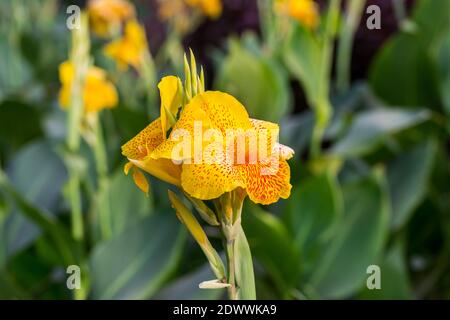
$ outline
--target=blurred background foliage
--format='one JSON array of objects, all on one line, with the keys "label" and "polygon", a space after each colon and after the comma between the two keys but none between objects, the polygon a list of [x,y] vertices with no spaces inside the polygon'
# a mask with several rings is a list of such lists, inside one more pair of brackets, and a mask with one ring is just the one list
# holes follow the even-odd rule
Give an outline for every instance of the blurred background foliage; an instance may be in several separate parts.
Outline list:
[{"label": "blurred background foliage", "polygon": [[[254,258],[257,295],[259,299],[397,299],[450,298],[450,2],[446,0],[369,0],[366,5],[375,4],[381,7],[381,30],[367,30],[365,8],[353,31],[355,38],[349,66],[350,86],[341,86],[333,80],[340,78],[334,58],[328,77],[320,54],[327,43],[295,22],[286,37],[278,33],[270,17],[270,0],[223,0],[223,13],[217,20],[203,19],[184,34],[174,33],[157,15],[158,1],[135,0],[137,12],[145,26],[158,77],[180,71],[182,53],[190,46],[205,69],[207,87],[232,93],[245,105],[252,117],[281,123],[281,142],[295,148],[296,154],[291,163],[293,190],[289,199],[267,207],[246,203],[242,219]],[[95,299],[215,299],[225,297],[222,290],[198,290],[199,282],[213,277],[201,252],[176,219],[167,199],[167,185],[152,179],[151,196],[145,197],[123,173],[120,146],[142,129],[157,112],[160,104],[148,105],[147,92],[156,88],[148,88],[132,70],[119,74],[101,52],[101,39],[93,38],[92,53],[97,64],[108,70],[119,91],[120,106],[101,115],[110,170],[108,197],[95,196],[96,177],[93,155],[85,143],[81,147],[82,193],[84,221],[88,235],[82,243],[70,236],[70,211],[65,191],[68,176],[62,147],[66,132],[66,114],[58,104],[58,66],[68,56],[70,33],[66,26],[66,7],[74,1],[39,0],[2,0],[0,7],[0,299],[68,299],[78,296],[66,288],[66,266],[77,263],[82,268],[84,297]],[[329,104],[333,111],[318,143],[322,152],[316,153],[311,145],[322,104]],[[97,206],[107,200],[112,209],[110,238],[100,234]],[[367,267],[373,263],[381,267],[381,290],[366,289]],[[335,26],[337,49],[340,43],[339,30],[345,24],[349,1],[340,10]],[[214,244],[219,244],[217,230],[205,227]],[[329,1],[319,1],[323,18]],[[324,75],[329,88],[322,88]]]}]

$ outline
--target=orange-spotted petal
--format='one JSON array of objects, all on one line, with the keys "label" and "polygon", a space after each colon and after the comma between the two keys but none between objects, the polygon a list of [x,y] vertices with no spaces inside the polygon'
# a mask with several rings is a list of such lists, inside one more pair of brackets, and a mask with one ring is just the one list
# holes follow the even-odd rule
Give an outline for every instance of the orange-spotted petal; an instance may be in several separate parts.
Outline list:
[{"label": "orange-spotted petal", "polygon": [[122,146],[122,154],[128,158],[138,160],[143,159],[147,154],[155,149],[159,145],[163,142],[163,136],[162,132],[161,119],[157,118],[144,129],[140,132],[132,139]]},{"label": "orange-spotted petal", "polygon": [[290,169],[288,163],[284,160],[280,160],[274,157],[273,159],[266,164],[259,163],[253,164],[241,165],[240,168],[241,173],[246,185],[246,190],[249,197],[253,202],[267,205],[276,202],[281,198],[285,199],[289,197],[290,193],[292,187],[290,183]]}]

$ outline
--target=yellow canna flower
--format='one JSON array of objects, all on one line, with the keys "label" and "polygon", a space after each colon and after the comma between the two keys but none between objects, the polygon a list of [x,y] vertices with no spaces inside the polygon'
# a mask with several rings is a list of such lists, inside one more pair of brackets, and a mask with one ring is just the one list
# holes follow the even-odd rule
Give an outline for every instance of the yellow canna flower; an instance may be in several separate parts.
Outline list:
[{"label": "yellow canna flower", "polygon": [[135,11],[133,5],[129,2],[125,0],[90,0],[88,3],[88,13],[90,18],[93,31],[100,37],[105,37],[109,36],[120,29],[122,23],[129,19],[133,18],[135,15]]},{"label": "yellow canna flower", "polygon": [[115,60],[119,68],[123,70],[127,68],[128,64],[138,69],[142,61],[143,55],[147,49],[147,44],[145,32],[142,26],[135,20],[131,20],[126,24],[123,37],[110,43],[105,46],[104,51],[106,55]]},{"label": "yellow canna flower", "polygon": [[[208,91],[196,95],[182,110],[178,121],[173,125],[171,133],[166,140],[160,117],[135,137],[122,147],[123,154],[136,166],[165,181],[178,185],[192,197],[203,200],[214,199],[239,187],[245,189],[251,200],[256,203],[267,204],[289,197],[291,188],[290,179],[290,168],[286,161],[293,156],[293,150],[278,143],[273,138],[272,132],[278,133],[279,128],[277,124],[249,118],[247,111],[233,96],[217,91]],[[220,135],[212,143],[207,139],[200,141],[201,161],[197,161],[196,141],[200,135],[202,137],[212,131]],[[248,132],[267,132],[256,137],[263,144],[258,144],[258,148],[250,148],[251,142],[247,136]],[[187,149],[180,140],[180,132],[194,139],[193,143],[189,143]],[[170,90],[168,86],[160,85],[161,97],[168,93],[163,90]],[[235,132],[236,136],[229,136],[229,132]],[[230,151],[237,147],[236,154]],[[187,151],[180,155],[178,150]],[[176,79],[162,80],[176,82]]]},{"label": "yellow canna flower", "polygon": [[317,27],[320,20],[320,16],[318,6],[313,0],[277,0],[275,3],[275,10],[281,14],[289,16],[293,18],[308,28],[313,29]]},{"label": "yellow canna flower", "polygon": [[[118,97],[116,89],[112,83],[108,80],[105,71],[97,67],[90,67],[86,75],[83,93],[84,108],[86,112],[95,112],[105,108],[112,108],[116,106],[118,101]],[[71,89],[75,72],[74,67],[70,61],[64,61],[59,67],[59,74],[62,85],[59,95],[59,100],[60,104],[63,108],[67,108],[69,106],[70,102]]]},{"label": "yellow canna flower", "polygon": [[220,0],[185,0],[188,5],[195,8],[199,9],[203,14],[210,18],[214,19],[218,18],[221,14],[222,10],[222,4]]}]

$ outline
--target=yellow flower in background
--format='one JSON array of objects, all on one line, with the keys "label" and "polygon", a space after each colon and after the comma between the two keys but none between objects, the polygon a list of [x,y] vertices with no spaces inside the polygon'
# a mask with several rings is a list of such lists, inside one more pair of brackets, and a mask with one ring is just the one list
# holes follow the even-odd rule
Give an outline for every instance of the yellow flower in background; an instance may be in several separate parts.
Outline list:
[{"label": "yellow flower in background", "polygon": [[276,0],[275,5],[275,10],[281,14],[289,16],[296,20],[308,28],[313,29],[317,27],[319,23],[320,19],[319,9],[317,3],[314,2],[314,0]]},{"label": "yellow flower in background", "polygon": [[222,4],[220,0],[160,0],[159,2],[158,15],[162,21],[170,21],[178,32],[184,33],[187,32],[198,22],[193,13],[196,11],[209,18],[214,19],[218,18],[222,12]]},{"label": "yellow flower in background", "polygon": [[[87,112],[95,112],[105,108],[112,108],[116,106],[118,101],[118,97],[116,89],[112,83],[107,80],[106,72],[98,67],[90,67],[86,75],[83,93],[84,110]],[[72,85],[75,73],[74,67],[70,61],[64,61],[59,67],[59,75],[62,86],[60,90],[59,97],[60,104],[64,109],[70,106],[70,98]]]},{"label": "yellow flower in background", "polygon": [[131,20],[126,23],[123,37],[110,43],[105,46],[104,51],[106,55],[115,60],[120,69],[125,70],[130,65],[138,69],[142,61],[143,55],[147,49],[147,42],[145,32],[142,26],[135,20]]},{"label": "yellow flower in background", "polygon": [[206,16],[210,18],[215,19],[219,17],[221,15],[222,11],[222,4],[220,0],[185,0],[188,5],[192,7],[194,7],[198,9]]},{"label": "yellow flower in background", "polygon": [[109,36],[120,29],[122,23],[134,17],[135,15],[135,11],[133,5],[129,2],[125,0],[90,0],[88,3],[88,12],[93,30],[98,36],[103,37]]}]

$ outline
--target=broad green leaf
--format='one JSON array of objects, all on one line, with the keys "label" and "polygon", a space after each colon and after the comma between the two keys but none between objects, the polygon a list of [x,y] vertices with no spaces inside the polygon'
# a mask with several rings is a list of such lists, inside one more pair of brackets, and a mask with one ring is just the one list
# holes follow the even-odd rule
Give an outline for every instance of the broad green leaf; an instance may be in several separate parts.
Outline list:
[{"label": "broad green leaf", "polygon": [[391,226],[395,229],[401,228],[408,220],[413,211],[422,201],[428,189],[428,183],[431,173],[436,151],[436,145],[433,140],[429,140],[401,154],[390,163],[387,168],[387,175],[390,192],[390,197],[392,205],[392,213]]},{"label": "broad green leaf", "polygon": [[[7,100],[0,103],[0,143],[2,142],[7,146],[11,148],[16,148],[36,137],[42,133],[40,122],[40,115],[36,108],[30,105],[17,101]],[[18,127],[19,123],[21,127]]]},{"label": "broad green leaf", "polygon": [[316,261],[318,257],[318,253],[322,251],[324,243],[330,238],[331,233],[342,213],[342,197],[339,185],[333,175],[327,172],[322,175],[311,177],[300,184],[291,195],[285,212],[285,216],[289,229],[294,236],[294,242],[301,255],[304,272],[308,273],[315,268]]},{"label": "broad green leaf", "polygon": [[282,69],[273,61],[259,55],[255,54],[243,46],[236,40],[230,42],[230,53],[224,60],[221,65],[219,72],[215,81],[215,87],[231,94],[237,98],[247,109],[251,117],[277,122],[288,112],[289,106],[289,95],[287,78]]},{"label": "broad green leaf", "polygon": [[127,108],[125,106],[121,106],[113,109],[112,113],[115,119],[121,134],[121,137],[124,138],[124,142],[130,139],[143,129],[149,124],[148,119],[145,113],[135,110]]},{"label": "broad green leaf", "polygon": [[249,245],[242,227],[241,227],[235,241],[235,273],[236,281],[239,286],[238,297],[243,300],[256,300],[255,281],[253,267],[253,261],[252,256]]},{"label": "broad green leaf", "polygon": [[359,156],[364,155],[370,152],[391,136],[401,131],[419,124],[430,118],[430,113],[426,110],[409,110],[389,108],[379,108],[361,112],[355,116],[346,134],[331,148],[330,153],[341,156]]},{"label": "broad green leaf", "polygon": [[421,0],[418,1],[413,13],[413,20],[417,25],[418,29],[417,32],[423,42],[432,43],[450,32],[450,1],[434,0]]},{"label": "broad green leaf", "polygon": [[168,300],[216,300],[226,296],[226,289],[200,289],[199,285],[202,281],[214,279],[215,277],[208,263],[198,269],[174,280],[161,290],[155,297],[155,299]]},{"label": "broad green leaf", "polygon": [[449,118],[450,116],[450,30],[447,36],[442,43],[439,49],[438,55],[439,61],[439,68],[441,76],[441,92],[444,109]]},{"label": "broad green leaf", "polygon": [[298,25],[296,25],[292,33],[283,50],[283,58],[288,70],[300,81],[306,93],[309,103],[319,100],[321,95],[320,88],[320,75],[322,71],[321,55],[322,45],[312,33]]},{"label": "broad green leaf", "polygon": [[300,274],[300,260],[299,253],[293,242],[293,240],[286,228],[279,218],[266,212],[257,206],[249,204],[244,207],[242,215],[243,223],[243,227],[249,243],[253,257],[262,264],[273,279],[281,293],[285,293],[296,285]]},{"label": "broad green leaf", "polygon": [[21,56],[19,45],[19,41],[18,37],[12,34],[7,34],[2,30],[0,34],[0,99],[9,94],[24,87],[25,83],[31,79],[31,70],[25,59]]},{"label": "broad green leaf", "polygon": [[[40,232],[38,226],[38,220],[34,219],[40,214],[44,215],[47,220],[59,206],[61,201],[61,190],[64,183],[67,178],[67,174],[63,164],[54,151],[54,147],[51,143],[43,141],[37,141],[26,146],[22,149],[11,159],[7,168],[7,174],[16,193],[21,199],[16,199],[17,209],[11,212],[6,218],[2,228],[0,228],[0,235],[6,239],[2,243],[8,256],[20,250],[30,244]],[[17,204],[17,200],[22,201]]]},{"label": "broad green leaf", "polygon": [[413,297],[408,277],[408,271],[406,258],[404,252],[404,245],[400,242],[396,242],[392,248],[383,256],[379,265],[381,273],[380,281],[381,289],[373,289],[369,290],[366,286],[358,298],[362,299],[412,299]]},{"label": "broad green leaf", "polygon": [[120,167],[111,177],[108,188],[108,193],[107,197],[102,197],[101,201],[109,201],[109,206],[111,209],[111,222],[113,234],[119,234],[129,225],[152,213],[153,209],[152,203],[148,197],[135,185],[131,176],[131,172],[127,177]]},{"label": "broad green leaf", "polygon": [[[18,220],[21,221],[25,221],[29,225],[36,225],[43,231],[48,233],[52,240],[55,249],[59,251],[61,260],[67,265],[75,262],[78,251],[74,243],[68,234],[67,230],[55,220],[53,216],[46,211],[34,206],[17,191],[0,169],[0,187],[6,192],[7,192],[22,215],[17,215],[17,216],[29,219],[33,224],[29,223],[28,220]],[[15,234],[10,230],[17,231],[17,229],[13,229],[8,223],[2,223],[0,231],[0,238],[2,238],[4,247],[1,248],[2,254],[2,260],[0,266],[5,263],[5,258],[12,255],[26,246],[21,243],[22,247],[17,248],[17,244],[13,242],[8,243],[8,235]],[[8,216],[13,216],[12,214]]]},{"label": "broad green leaf", "polygon": [[418,36],[406,34],[398,34],[388,41],[384,46],[377,54],[371,67],[369,76],[369,80],[375,93],[382,99],[391,105],[406,106],[422,106],[435,107],[440,105],[440,98],[438,76],[438,70],[436,62],[429,51],[423,44]]},{"label": "broad green leaf", "polygon": [[368,266],[375,263],[382,249],[387,234],[390,210],[385,183],[381,172],[374,172],[375,177],[370,177],[358,182],[343,187],[344,203],[344,214],[339,224],[335,230],[335,234],[330,240],[328,245],[323,252],[310,279],[310,284],[320,297],[336,299],[348,297],[356,292],[364,283],[367,276],[366,271]]},{"label": "broad green leaf", "polygon": [[175,269],[181,254],[185,238],[185,234],[175,216],[171,214],[159,214],[144,218],[129,227],[119,235],[97,245],[92,252],[90,259],[91,298],[96,299],[144,299],[153,296]]}]

